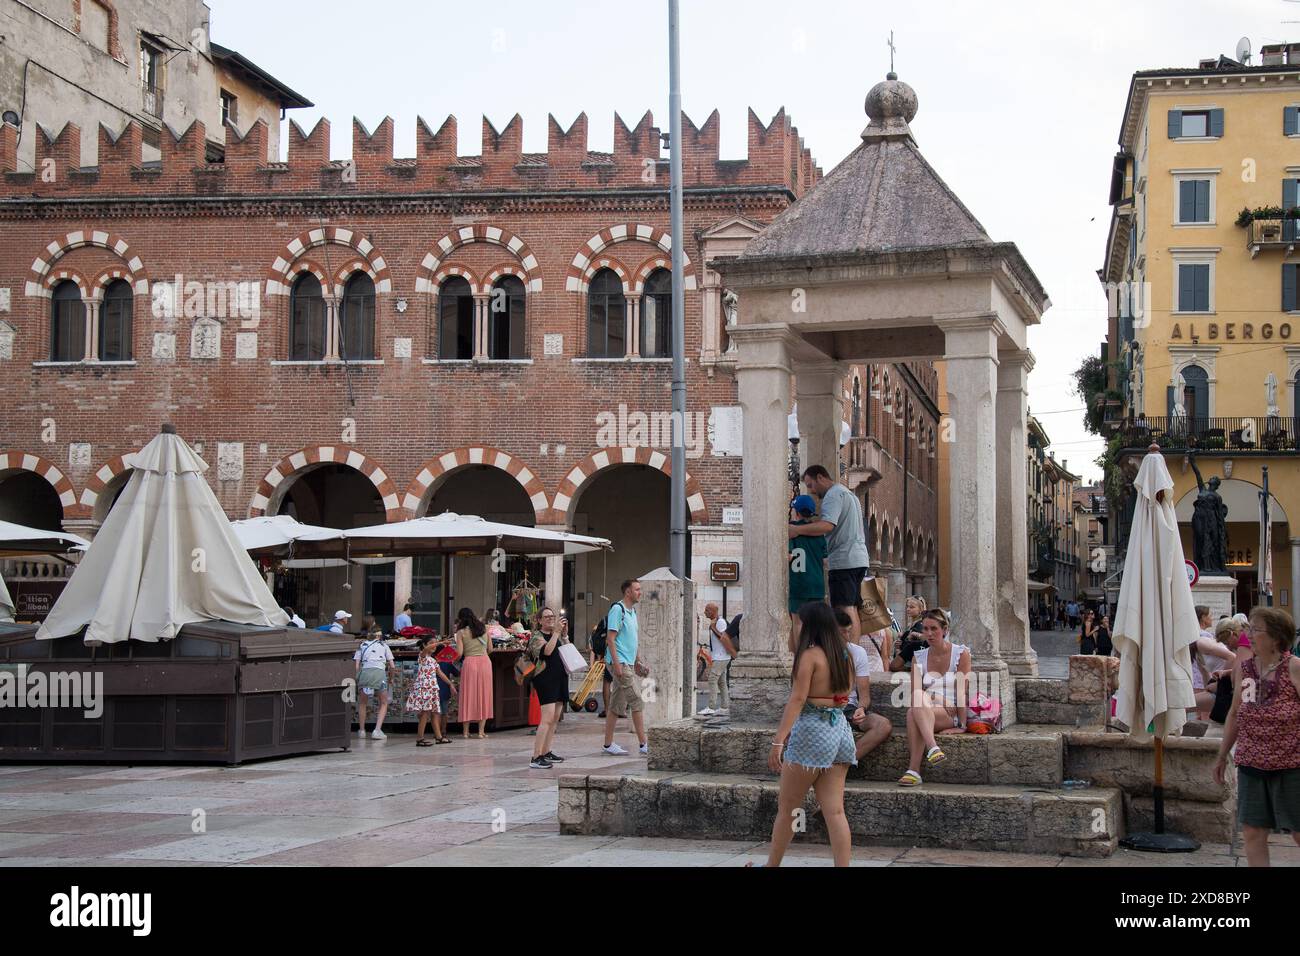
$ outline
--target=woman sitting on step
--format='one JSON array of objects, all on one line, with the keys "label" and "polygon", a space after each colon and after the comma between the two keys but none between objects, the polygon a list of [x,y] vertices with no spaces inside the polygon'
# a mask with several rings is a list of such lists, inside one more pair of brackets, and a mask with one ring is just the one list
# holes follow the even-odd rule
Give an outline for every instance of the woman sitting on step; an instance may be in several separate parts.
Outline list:
[{"label": "woman sitting on step", "polygon": [[799,611],[800,639],[794,660],[791,692],[769,755],[769,768],[780,775],[779,807],[773,825],[768,866],[779,866],[796,828],[803,820],[803,804],[809,788],[814,789],[829,836],[835,866],[848,866],[851,852],[851,836],[843,805],[845,780],[849,766],[856,764],[854,739],[843,711],[854,679],[848,647],[828,603],[808,602]]},{"label": "woman sitting on step", "polygon": [[931,767],[945,759],[945,753],[936,745],[935,733],[964,733],[969,715],[968,681],[971,669],[971,656],[968,647],[951,642],[949,635],[950,622],[945,612],[937,608],[924,612],[923,633],[927,646],[916,652],[911,670],[912,684],[911,706],[907,710],[907,728],[910,753],[909,769],[899,780],[899,786],[912,787],[922,784],[921,770],[922,762]]}]

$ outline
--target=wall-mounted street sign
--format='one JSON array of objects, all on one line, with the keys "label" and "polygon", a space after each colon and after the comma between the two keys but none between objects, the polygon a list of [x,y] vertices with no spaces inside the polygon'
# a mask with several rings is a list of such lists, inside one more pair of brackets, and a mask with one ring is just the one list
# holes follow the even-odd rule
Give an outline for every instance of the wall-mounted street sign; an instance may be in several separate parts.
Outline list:
[{"label": "wall-mounted street sign", "polygon": [[740,507],[727,506],[722,509],[722,523],[725,525],[736,525],[743,524],[743,509]]},{"label": "wall-mounted street sign", "polygon": [[728,583],[739,582],[739,562],[731,561],[715,561],[710,563],[710,576],[712,581],[716,583]]},{"label": "wall-mounted street sign", "polygon": [[1185,559],[1186,570],[1189,586],[1194,586],[1198,583],[1200,574],[1198,566],[1191,559]]}]

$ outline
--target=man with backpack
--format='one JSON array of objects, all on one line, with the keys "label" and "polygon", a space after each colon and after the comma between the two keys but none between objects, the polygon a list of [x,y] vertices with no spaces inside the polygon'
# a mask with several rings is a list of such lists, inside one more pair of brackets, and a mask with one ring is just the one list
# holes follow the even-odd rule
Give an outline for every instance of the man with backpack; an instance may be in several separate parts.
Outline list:
[{"label": "man with backpack", "polygon": [[639,753],[643,756],[648,755],[648,745],[644,723],[644,708],[640,680],[650,672],[639,660],[637,607],[641,594],[641,586],[638,580],[630,579],[622,583],[622,599],[611,607],[606,619],[606,648],[605,657],[607,669],[612,671],[612,695],[606,712],[603,754],[625,756],[629,752],[614,742],[615,725],[619,716],[629,711],[639,743]]},{"label": "man with backpack", "polygon": [[[696,713],[697,718],[704,719],[715,716],[729,716],[729,704],[728,671],[736,650],[729,634],[729,625],[719,614],[719,607],[711,602],[706,605],[704,613],[708,623],[706,637],[711,661],[707,675],[709,690],[709,705]],[[721,708],[716,707],[721,696]]]},{"label": "man with backpack", "polygon": [[[594,667],[597,661],[604,662],[607,646],[607,618],[602,618],[596,625],[590,637],[589,666]],[[602,676],[602,700],[598,718],[603,719],[608,711],[612,679],[612,675],[609,668],[605,666]]]}]

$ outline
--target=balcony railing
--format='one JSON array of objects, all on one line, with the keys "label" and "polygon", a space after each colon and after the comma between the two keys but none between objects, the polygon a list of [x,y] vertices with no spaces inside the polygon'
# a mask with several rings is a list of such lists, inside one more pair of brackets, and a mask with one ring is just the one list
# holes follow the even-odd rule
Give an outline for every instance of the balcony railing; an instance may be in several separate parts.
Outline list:
[{"label": "balcony railing", "polygon": [[1261,417],[1256,418],[1246,417],[1219,418],[1177,417],[1155,417],[1146,419],[1146,426],[1131,423],[1120,430],[1124,448],[1145,450],[1153,440],[1164,450],[1206,452],[1263,453],[1300,452],[1300,419],[1292,417]]},{"label": "balcony railing", "polygon": [[863,436],[850,437],[846,450],[846,485],[852,489],[863,483],[878,481],[882,476],[882,459],[883,453],[880,445],[875,438]]},{"label": "balcony railing", "polygon": [[163,114],[164,97],[162,88],[146,88],[143,89],[143,111],[155,117],[161,118]]},{"label": "balcony railing", "polygon": [[1300,220],[1276,218],[1278,219],[1259,219],[1251,221],[1246,227],[1247,239],[1247,247],[1253,258],[1263,249],[1286,248],[1295,245],[1300,231]]}]

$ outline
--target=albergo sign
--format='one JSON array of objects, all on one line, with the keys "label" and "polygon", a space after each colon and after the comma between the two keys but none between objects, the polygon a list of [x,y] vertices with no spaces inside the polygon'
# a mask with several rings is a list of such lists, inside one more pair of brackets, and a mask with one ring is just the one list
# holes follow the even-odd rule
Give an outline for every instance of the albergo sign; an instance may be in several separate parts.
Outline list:
[{"label": "albergo sign", "polygon": [[[1272,323],[1262,323],[1258,325],[1248,322],[1211,322],[1206,325],[1207,330],[1205,338],[1212,340],[1244,341],[1271,340],[1275,338],[1286,341],[1292,338],[1292,325],[1288,323],[1281,323],[1276,326]],[[1173,323],[1170,340],[1180,340],[1184,338],[1180,323]],[[1194,322],[1188,324],[1188,337],[1197,339],[1198,335]]]}]

